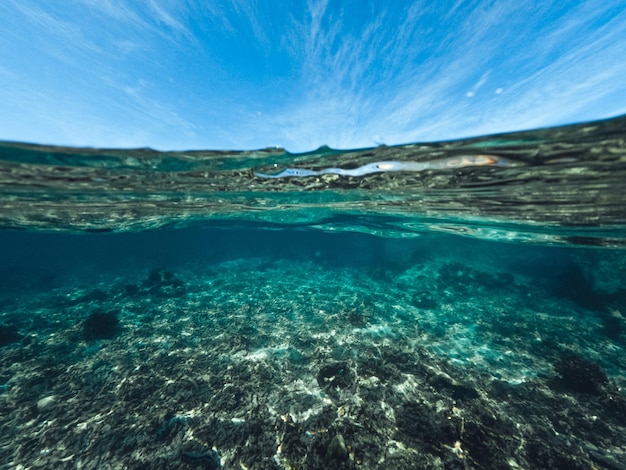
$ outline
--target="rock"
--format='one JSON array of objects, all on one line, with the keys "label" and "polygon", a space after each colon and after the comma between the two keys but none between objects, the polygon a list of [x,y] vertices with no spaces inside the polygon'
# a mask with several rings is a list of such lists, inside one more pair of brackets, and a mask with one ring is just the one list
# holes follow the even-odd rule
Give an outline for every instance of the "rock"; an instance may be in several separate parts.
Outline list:
[{"label": "rock", "polygon": [[37,408],[40,412],[41,411],[47,408],[51,405],[56,401],[56,396],[52,395],[43,398],[37,401]]},{"label": "rock", "polygon": [[555,372],[559,375],[558,383],[567,390],[575,392],[593,394],[602,394],[604,386],[608,384],[608,379],[605,373],[598,365],[575,354],[569,354],[564,354],[554,365]]},{"label": "rock", "polygon": [[337,434],[330,442],[327,451],[327,457],[330,461],[341,462],[347,460],[349,457],[349,452],[346,446],[344,438],[341,434]]},{"label": "rock", "polygon": [[87,340],[110,339],[118,332],[119,320],[115,313],[108,312],[96,311],[88,317],[84,324],[84,338]]},{"label": "rock", "polygon": [[4,346],[12,343],[20,341],[22,339],[22,335],[19,334],[16,326],[12,325],[0,325],[0,346]]},{"label": "rock", "polygon": [[147,279],[142,282],[142,290],[150,294],[162,297],[182,297],[186,292],[185,284],[179,279],[175,277],[173,273],[164,269],[158,268],[150,272]]},{"label": "rock", "polygon": [[317,375],[317,380],[320,387],[328,393],[335,396],[339,389],[343,390],[351,388],[356,379],[356,375],[346,362],[338,362],[325,365],[320,370]]}]

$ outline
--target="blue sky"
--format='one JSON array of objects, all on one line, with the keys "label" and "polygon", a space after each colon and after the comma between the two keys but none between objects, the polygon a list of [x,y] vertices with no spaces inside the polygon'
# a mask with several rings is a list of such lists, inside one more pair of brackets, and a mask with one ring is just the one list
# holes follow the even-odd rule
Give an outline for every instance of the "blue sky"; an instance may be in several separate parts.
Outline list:
[{"label": "blue sky", "polygon": [[0,139],[54,144],[109,147],[151,147],[159,149],[250,149],[281,145],[291,151],[307,151],[325,144],[340,149],[439,140],[605,118],[626,113],[626,10],[623,0],[366,1],[122,0],[3,0],[0,4]]}]

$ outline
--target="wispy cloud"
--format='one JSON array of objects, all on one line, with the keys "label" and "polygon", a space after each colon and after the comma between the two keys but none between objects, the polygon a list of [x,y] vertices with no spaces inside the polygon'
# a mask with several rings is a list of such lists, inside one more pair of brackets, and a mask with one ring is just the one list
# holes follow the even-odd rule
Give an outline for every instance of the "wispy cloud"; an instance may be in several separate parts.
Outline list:
[{"label": "wispy cloud", "polygon": [[[566,6],[553,2],[529,4],[515,0],[457,2],[381,2],[310,0],[287,10],[281,2],[232,1],[76,0],[70,7],[27,0],[8,0],[0,5],[7,32],[0,50],[0,139],[23,134],[39,140],[56,135],[65,143],[103,145],[147,145],[162,148],[216,147],[244,148],[281,145],[298,152],[325,144],[342,148],[450,138],[556,124],[608,116],[624,111],[626,106],[626,62],[622,58],[626,43],[626,17],[617,0],[589,0]],[[8,131],[12,112],[38,123],[21,132]]]},{"label": "wispy cloud", "polygon": [[[420,18],[429,14],[427,5],[417,2],[404,12],[406,20],[396,28],[397,34],[388,34],[393,27],[388,18],[397,18],[398,12],[375,11],[358,34],[350,35],[341,20],[327,11],[328,4],[322,1],[311,4],[310,24],[300,24],[297,28],[311,32],[307,37],[295,31],[295,36],[307,39],[300,47],[304,64],[315,64],[305,68],[308,74],[305,99],[289,106],[273,125],[283,131],[287,146],[311,148],[325,143],[341,147],[374,145],[381,139],[388,143],[441,139],[550,125],[582,119],[605,117],[624,109],[618,105],[612,107],[603,99],[625,89],[626,62],[617,59],[626,45],[626,17],[618,15],[605,24],[600,23],[579,42],[572,41],[581,24],[599,18],[607,12],[591,1],[545,27],[532,13],[532,6],[520,7],[519,2],[482,3],[468,10],[458,4],[452,8],[460,17],[439,12],[453,27],[440,26],[441,31],[432,33]],[[531,19],[536,22],[524,28],[519,17]],[[533,61],[533,56],[551,56],[549,61]],[[388,51],[389,55],[381,60],[380,51]]]}]

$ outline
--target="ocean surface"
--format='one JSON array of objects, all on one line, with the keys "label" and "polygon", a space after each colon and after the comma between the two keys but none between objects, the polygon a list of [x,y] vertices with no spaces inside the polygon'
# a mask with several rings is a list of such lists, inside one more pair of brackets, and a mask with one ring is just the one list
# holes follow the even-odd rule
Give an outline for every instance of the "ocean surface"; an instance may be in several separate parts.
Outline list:
[{"label": "ocean surface", "polygon": [[0,469],[626,469],[626,117],[570,126],[444,142],[349,150],[321,149],[300,155],[283,150],[158,152],[150,149],[89,149],[0,142]]}]

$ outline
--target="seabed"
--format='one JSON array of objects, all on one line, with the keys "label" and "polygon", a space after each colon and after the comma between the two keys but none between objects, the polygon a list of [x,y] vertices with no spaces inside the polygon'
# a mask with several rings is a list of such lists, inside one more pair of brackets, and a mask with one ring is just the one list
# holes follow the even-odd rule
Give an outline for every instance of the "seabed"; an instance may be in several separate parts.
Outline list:
[{"label": "seabed", "polygon": [[[626,321],[620,308],[626,298],[623,288],[593,284],[585,264],[586,252],[572,257],[565,276],[540,283],[535,265],[527,257],[527,269],[507,269],[478,255],[460,260],[455,251],[436,255],[428,251],[415,251],[408,262],[358,266],[336,262],[322,251],[308,257],[249,256],[106,273],[86,281],[80,276],[42,288],[43,278],[28,285],[5,287],[0,300],[0,460],[2,468],[271,469],[476,469],[626,469],[626,366],[623,359]],[[592,267],[606,279],[610,270],[625,268],[607,261]]]}]

